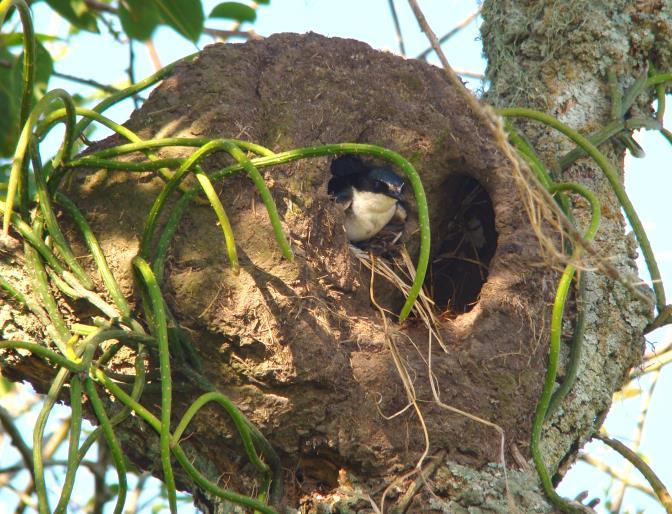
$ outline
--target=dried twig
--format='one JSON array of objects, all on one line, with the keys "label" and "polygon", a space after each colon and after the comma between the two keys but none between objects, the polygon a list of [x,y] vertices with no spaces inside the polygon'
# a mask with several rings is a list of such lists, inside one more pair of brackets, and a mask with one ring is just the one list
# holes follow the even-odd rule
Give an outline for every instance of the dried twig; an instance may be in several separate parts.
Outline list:
[{"label": "dried twig", "polygon": [[[641,399],[642,403],[641,410],[633,438],[632,446],[631,450],[635,453],[639,450],[644,432],[644,426],[647,416],[654,391],[660,376],[660,370],[657,370],[653,375],[650,386]],[[622,482],[616,490],[611,496],[612,507],[615,512],[619,512],[630,479]],[[628,477],[632,469],[632,463],[628,462],[623,472],[624,476]]]},{"label": "dried twig", "polygon": [[645,360],[643,367],[634,370],[630,375],[630,381],[639,378],[644,375],[659,370],[672,362],[672,349],[669,349],[664,352],[653,356]]},{"label": "dried twig", "polygon": [[[53,70],[51,75],[62,79],[81,84],[90,86],[108,93],[115,93],[121,90],[111,85],[104,84],[92,79],[88,79]],[[12,68],[12,63],[6,60],[0,60],[0,67],[7,68]]]},{"label": "dried twig", "polygon": [[393,21],[397,40],[400,50],[401,56],[406,56],[405,47],[401,31],[399,20],[396,9],[394,4],[394,0],[388,0],[388,3]]},{"label": "dried twig", "polygon": [[384,309],[376,302],[374,292],[374,280],[376,273],[376,260],[375,256],[371,255],[371,267],[370,298],[372,303],[380,312],[383,322],[384,336],[394,363],[407,395],[409,403],[414,407],[422,428],[425,444],[425,448],[414,469],[408,473],[390,483],[383,493],[381,500],[380,509],[381,513],[385,512],[384,505],[385,499],[391,488],[422,470],[423,463],[429,453],[430,445],[430,440],[427,427],[417,401],[417,397],[412,380],[397,348],[388,325],[387,315]]},{"label": "dried twig", "polygon": [[[482,7],[480,5],[476,10],[471,13],[443,36],[438,40],[438,44],[441,45],[451,38],[467,26],[480,15]],[[427,57],[434,49],[430,46],[416,57],[418,59],[426,59]]]},{"label": "dried twig", "polygon": [[415,481],[410,485],[406,491],[397,502],[390,512],[392,514],[404,514],[408,509],[412,500],[420,490],[422,486],[427,484],[428,481],[436,470],[444,461],[447,454],[446,450],[442,450],[433,459],[419,474]]},{"label": "dried twig", "polygon": [[0,423],[5,432],[9,435],[13,446],[17,449],[27,470],[29,471],[34,481],[34,470],[33,465],[32,452],[23,439],[18,428],[16,426],[12,416],[4,407],[0,406]]},{"label": "dried twig", "polygon": [[239,30],[227,30],[211,28],[206,27],[203,30],[204,33],[214,37],[222,40],[226,40],[232,37],[238,37],[243,38],[249,40],[261,40],[265,38],[252,30],[243,31]]},{"label": "dried twig", "polygon": [[605,443],[620,454],[634,465],[644,476],[651,486],[659,500],[665,508],[668,514],[672,514],[672,498],[662,482],[659,478],[646,462],[638,455],[622,443],[605,435],[597,434],[594,437]]},{"label": "dried twig", "polygon": [[579,459],[593,466],[597,469],[624,483],[629,487],[636,489],[650,496],[655,499],[657,498],[653,490],[648,486],[640,482],[634,482],[630,476],[623,474],[623,472],[605,463],[589,454],[581,454]]},{"label": "dried twig", "polygon": [[[509,510],[513,513],[518,512],[509,488],[505,456],[505,432],[499,425],[447,404],[441,401],[438,382],[432,371],[432,340],[435,338],[445,352],[449,351],[442,338],[438,320],[435,315],[434,308],[434,303],[431,298],[421,291],[414,309],[426,326],[428,331],[428,357],[423,359],[427,365],[431,390],[435,402],[439,407],[495,429],[500,437],[500,452],[499,459],[504,474]],[[379,309],[383,318],[386,335],[388,331],[387,324],[383,309],[376,305],[373,294],[373,275],[378,274],[384,277],[397,287],[403,294],[407,294],[410,287],[407,283],[388,263],[381,259],[377,259],[351,245],[351,250],[354,254],[372,273],[372,277],[370,293],[372,301]],[[415,271],[412,260],[406,249],[402,247],[401,254],[401,262],[397,262],[397,270],[404,273],[405,278],[412,282]],[[389,485],[383,494],[383,500],[380,505],[383,512],[385,495],[395,485],[409,478],[418,472],[427,453],[427,451],[414,470],[407,474],[400,477]],[[396,351],[395,364],[400,363],[402,367],[398,368],[408,392],[413,391],[409,405],[415,405],[415,393],[411,382],[407,388],[404,377],[405,370]],[[395,356],[396,347],[390,340],[393,359]]]}]

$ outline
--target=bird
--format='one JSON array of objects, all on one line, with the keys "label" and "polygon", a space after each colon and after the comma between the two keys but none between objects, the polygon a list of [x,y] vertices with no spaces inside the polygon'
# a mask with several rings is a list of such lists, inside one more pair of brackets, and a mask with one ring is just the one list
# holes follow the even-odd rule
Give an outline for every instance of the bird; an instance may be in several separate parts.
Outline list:
[{"label": "bird", "polygon": [[343,208],[345,215],[344,225],[347,237],[351,243],[359,243],[369,240],[377,234],[389,223],[394,220],[404,223],[406,219],[406,211],[401,202],[405,183],[391,168],[367,165],[358,156],[347,154],[334,159],[331,164],[332,177],[328,184],[328,194]]}]

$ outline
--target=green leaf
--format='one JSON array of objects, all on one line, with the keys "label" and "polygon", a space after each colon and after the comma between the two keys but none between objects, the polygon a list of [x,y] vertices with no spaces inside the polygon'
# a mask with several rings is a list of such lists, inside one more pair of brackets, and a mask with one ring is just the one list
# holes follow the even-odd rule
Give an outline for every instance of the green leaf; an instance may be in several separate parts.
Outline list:
[{"label": "green leaf", "polygon": [[18,123],[21,92],[15,90],[14,78],[11,72],[17,58],[5,49],[0,47],[0,59],[11,63],[10,68],[0,67],[0,112],[3,113],[0,117],[0,157],[9,157],[13,155],[14,150],[18,137]]},{"label": "green leaf", "polygon": [[[10,162],[6,162],[1,164],[0,165],[0,196],[4,201],[4,197],[6,190],[6,188],[12,166]],[[2,378],[0,376],[0,381]]]},{"label": "green leaf", "polygon": [[213,8],[209,16],[211,18],[220,18],[233,19],[241,23],[246,21],[253,22],[256,20],[256,11],[248,5],[237,2],[222,2]]},{"label": "green leaf", "polygon": [[[0,46],[10,47],[23,45],[23,33],[17,32],[6,34],[0,34]],[[36,32],[35,37],[37,41],[44,43],[45,42],[60,41],[63,39],[56,36],[45,34],[37,34]]]},{"label": "green leaf", "polygon": [[[33,88],[33,104],[43,96],[47,90],[49,80],[53,71],[53,61],[48,51],[38,42],[36,46],[35,68]],[[18,56],[10,71],[14,89],[17,95],[17,106],[20,102],[20,98],[23,85],[23,53]]]},{"label": "green leaf", "polygon": [[0,397],[2,397],[10,393],[14,392],[15,388],[15,384],[7,379],[3,377],[0,376]]},{"label": "green leaf", "polygon": [[[48,83],[53,71],[53,61],[50,54],[43,45],[38,42],[36,46],[35,78],[34,85],[34,93],[35,101],[42,97],[46,92],[48,88]],[[20,60],[22,64],[23,57],[21,54]]]},{"label": "green leaf", "polygon": [[145,41],[149,40],[156,27],[161,21],[160,13],[154,4],[145,0],[125,0],[119,3],[119,17],[123,28],[128,37],[136,40]]},{"label": "green leaf", "polygon": [[46,2],[51,8],[77,28],[97,33],[99,32],[97,25],[96,16],[88,8],[84,0],[46,0]]},{"label": "green leaf", "polygon": [[[20,131],[19,123],[21,96],[22,98],[23,60],[23,54],[17,57],[8,52],[5,48],[0,48],[0,59],[11,63],[9,68],[0,67],[0,112],[4,114],[0,118],[0,157],[9,157],[13,155]],[[53,71],[53,62],[49,53],[39,42],[36,47],[35,73],[33,90],[34,100],[41,98],[47,88],[49,79]]]},{"label": "green leaf", "polygon": [[203,8],[200,0],[152,0],[154,4],[158,7],[165,22],[179,33],[191,41],[196,42],[200,36],[204,25],[204,17]]},{"label": "green leaf", "polygon": [[260,5],[268,5],[270,4],[270,0],[256,0],[256,3]]}]

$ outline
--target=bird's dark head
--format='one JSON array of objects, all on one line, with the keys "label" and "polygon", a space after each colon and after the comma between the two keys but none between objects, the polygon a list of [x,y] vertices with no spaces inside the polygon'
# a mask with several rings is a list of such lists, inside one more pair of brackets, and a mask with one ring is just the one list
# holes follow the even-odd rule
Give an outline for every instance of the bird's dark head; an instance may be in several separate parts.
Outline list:
[{"label": "bird's dark head", "polygon": [[351,186],[360,191],[378,193],[400,200],[403,192],[404,182],[390,167],[376,167],[365,164],[358,155],[346,154],[334,159],[331,164],[331,172],[333,176],[328,185],[328,192],[332,197],[336,197],[348,191]]},{"label": "bird's dark head", "polygon": [[400,200],[403,190],[405,184],[402,178],[389,168],[381,167],[368,169],[365,173],[358,175],[354,187],[361,191],[366,191],[383,194],[390,197]]}]

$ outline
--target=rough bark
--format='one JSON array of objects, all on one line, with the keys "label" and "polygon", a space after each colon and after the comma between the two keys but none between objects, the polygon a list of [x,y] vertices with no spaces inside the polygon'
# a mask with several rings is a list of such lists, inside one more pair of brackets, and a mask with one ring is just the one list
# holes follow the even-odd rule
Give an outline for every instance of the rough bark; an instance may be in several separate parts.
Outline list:
[{"label": "rough bark", "polygon": [[[611,108],[607,75],[610,70],[617,75],[620,87],[624,90],[652,64],[658,69],[670,69],[670,36],[672,13],[670,2],[626,2],[555,1],[547,2],[505,1],[484,4],[482,32],[485,52],[488,60],[487,78],[492,83],[485,100],[499,106],[527,106],[547,112],[583,133],[591,134],[609,121]],[[562,467],[563,473],[576,457],[576,451],[600,424],[610,406],[613,391],[619,387],[629,366],[638,364],[642,349],[642,306],[625,288],[599,273],[590,273],[587,299],[588,319],[583,358],[574,390],[545,433],[543,446],[549,465]],[[635,280],[636,270],[633,259],[636,254],[634,237],[624,237],[624,221],[617,200],[601,170],[591,159],[583,159],[563,173],[562,180],[582,183],[599,195],[602,203],[602,221],[596,244],[625,277]],[[573,144],[554,130],[532,123],[519,123],[536,149],[551,167],[557,157],[572,149]],[[619,144],[606,143],[601,148],[623,174],[624,147]],[[650,112],[651,97],[644,95],[630,113]],[[586,214],[577,213],[579,220],[587,224]]]},{"label": "rough bark", "polygon": [[[278,35],[261,42],[208,47],[194,63],[178,67],[127,124],[143,137],[176,136],[241,137],[280,151],[298,146],[347,141],[377,143],[407,156],[420,172],[429,196],[435,259],[454,248],[456,222],[477,218],[491,253],[486,282],[471,278],[449,298],[462,309],[444,307],[440,328],[447,350],[434,343],[431,360],[444,402],[501,425],[510,444],[527,457],[530,424],[545,367],[547,307],[552,297],[555,272],[547,268],[511,177],[513,165],[493,140],[493,134],[435,67],[374,51],[362,43],[310,36]],[[242,257],[242,273],[235,277],[226,266],[218,228],[209,209],[193,207],[174,241],[164,293],[173,312],[188,330],[205,365],[204,374],[234,401],[277,449],[287,472],[285,505],[318,512],[330,505],[338,512],[369,512],[368,493],[379,501],[381,485],[413,468],[425,448],[421,427],[412,408],[391,419],[383,418],[404,408],[407,399],[391,357],[378,311],[369,304],[369,275],[350,254],[337,208],[327,200],[328,159],[322,158],[280,166],[265,173],[298,257],[292,264],[280,258],[265,211],[245,177],[227,178],[220,196],[229,213]],[[413,512],[508,512],[501,469],[497,469],[499,439],[492,429],[440,408],[432,399],[426,362],[428,334],[425,325],[413,319],[402,326],[391,325],[392,336],[412,377],[431,442],[431,452],[441,463],[429,482],[434,494],[422,489],[409,510]],[[646,314],[625,288],[596,276],[591,281],[591,327],[581,379],[545,441],[548,463],[568,462],[592,430],[626,372],[639,358]],[[142,220],[161,185],[159,179],[116,172],[80,170],[70,192],[87,215],[128,298],[135,295],[129,261],[136,252]],[[535,97],[515,98],[515,103],[536,105],[544,97],[557,115],[574,112],[556,90],[542,80],[560,65],[528,50],[532,20],[547,21],[553,12],[498,1],[485,7],[484,41],[491,60],[492,100],[508,105],[529,74]],[[188,441],[197,465],[212,477],[228,475],[228,486],[249,494],[255,486],[229,421],[213,407],[194,420]],[[607,220],[599,243],[622,270],[633,271],[632,246],[625,240],[619,211],[612,198],[603,211]],[[128,452],[139,465],[157,473],[157,441],[135,421],[119,430]],[[601,79],[587,59],[564,62],[591,77],[584,85],[603,96],[572,98],[572,105],[590,105],[592,124],[603,122],[607,111]],[[528,472],[510,472],[511,496],[522,512],[549,511]],[[4,364],[4,373],[46,388],[50,371],[29,358],[15,356]],[[32,319],[3,305],[3,337],[44,337]],[[607,200],[611,198],[608,188],[589,162],[583,162],[567,175],[584,179]],[[198,392],[176,370],[176,415],[182,412]],[[400,293],[377,278],[376,300],[393,309],[399,309]],[[475,179],[485,191],[479,198],[493,207],[473,210],[460,192],[473,190]],[[553,135],[539,133],[539,143],[549,159],[565,147]],[[0,261],[1,272],[28,286],[17,259]],[[195,490],[199,505],[208,512],[228,512],[232,509]],[[413,255],[417,249],[413,205],[409,196],[411,216],[403,238]],[[561,43],[539,28],[534,48]],[[387,500],[401,498],[415,477],[399,483]],[[621,65],[633,75],[639,57],[623,55]],[[205,162],[210,171],[228,162],[218,154]],[[623,22],[612,28],[630,45],[629,30]],[[583,34],[565,24],[555,30],[565,36]],[[427,285],[444,290],[455,275]],[[88,314],[73,304],[73,317],[84,320]],[[117,372],[131,371],[128,364],[117,360]],[[98,144],[98,148],[122,142],[116,137]],[[143,402],[158,403],[150,388]],[[189,151],[172,149],[164,155],[188,155]],[[512,55],[520,58],[519,69],[506,60]]]}]

